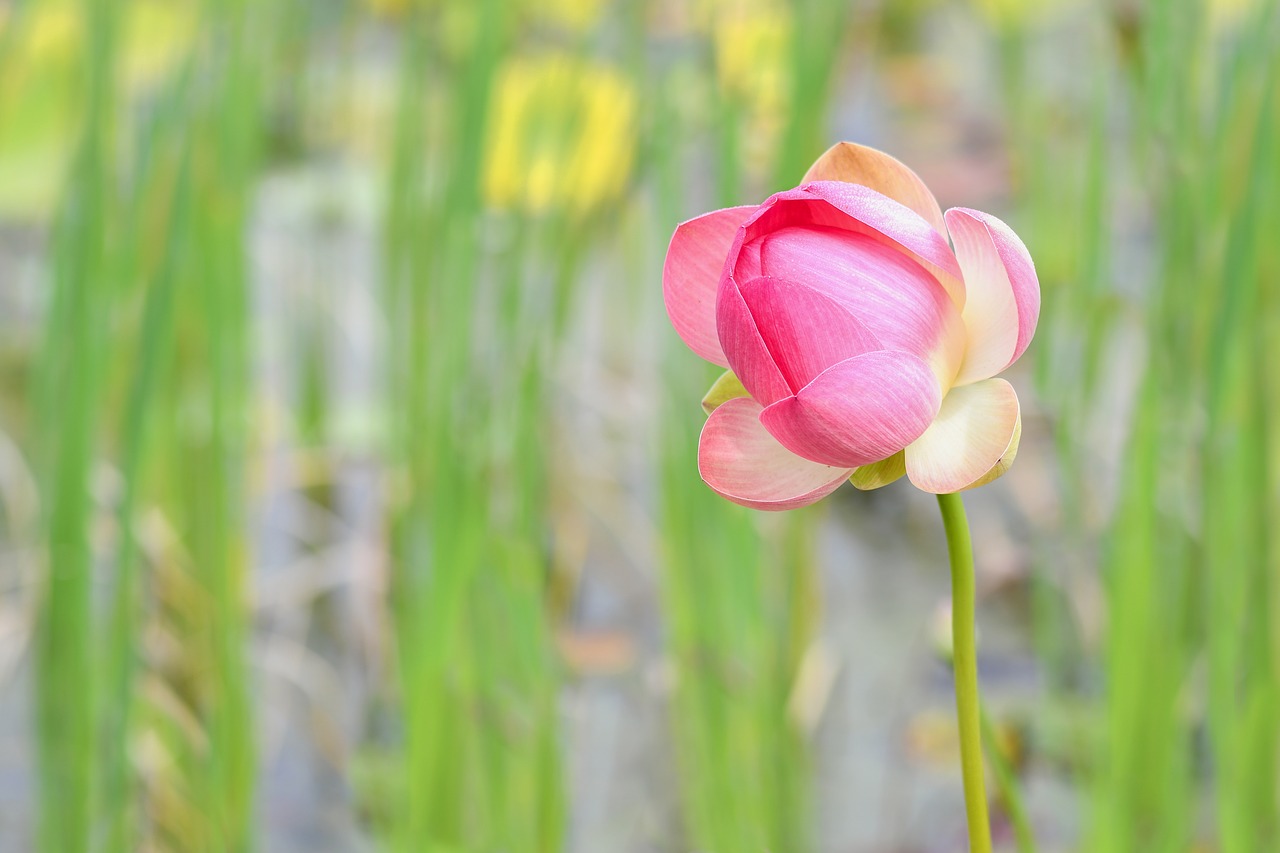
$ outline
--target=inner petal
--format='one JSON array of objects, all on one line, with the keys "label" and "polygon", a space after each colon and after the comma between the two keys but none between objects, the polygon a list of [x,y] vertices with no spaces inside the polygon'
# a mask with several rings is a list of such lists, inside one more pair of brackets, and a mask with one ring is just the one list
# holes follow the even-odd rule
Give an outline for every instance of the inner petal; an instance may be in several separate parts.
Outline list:
[{"label": "inner petal", "polygon": [[964,333],[959,311],[935,278],[911,258],[869,236],[837,228],[808,226],[782,228],[757,239],[760,274],[799,282],[845,306],[888,349],[912,353],[930,362],[944,387],[949,386],[963,356]]},{"label": "inner petal", "polygon": [[721,283],[716,309],[718,338],[731,369],[749,393],[762,405],[768,405],[794,393],[774,360],[738,287],[730,278],[724,278]]},{"label": "inner petal", "polygon": [[810,287],[782,279],[763,277],[748,282],[739,289],[753,317],[762,339],[793,393],[797,393],[828,367],[857,355],[883,348],[877,338],[842,304]]}]

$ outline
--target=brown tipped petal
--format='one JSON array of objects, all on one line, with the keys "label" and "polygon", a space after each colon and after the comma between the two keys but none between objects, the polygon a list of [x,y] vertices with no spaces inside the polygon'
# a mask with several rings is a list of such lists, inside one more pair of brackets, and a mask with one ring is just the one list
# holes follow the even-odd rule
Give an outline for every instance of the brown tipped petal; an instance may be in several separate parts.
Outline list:
[{"label": "brown tipped petal", "polygon": [[823,180],[837,180],[866,186],[912,209],[927,221],[943,236],[947,234],[942,211],[933,194],[915,172],[895,158],[874,148],[849,142],[840,142],[828,149],[808,170],[801,184]]}]

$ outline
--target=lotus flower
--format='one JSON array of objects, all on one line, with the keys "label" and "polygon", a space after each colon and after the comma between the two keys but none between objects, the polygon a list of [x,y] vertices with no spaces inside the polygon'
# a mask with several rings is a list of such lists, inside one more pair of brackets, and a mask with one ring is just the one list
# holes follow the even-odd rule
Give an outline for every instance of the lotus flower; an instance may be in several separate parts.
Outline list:
[{"label": "lotus flower", "polygon": [[1012,385],[996,376],[1021,356],[1035,332],[1041,299],[1034,265],[1022,241],[999,218],[974,210],[953,207],[944,214],[921,178],[897,160],[872,148],[842,142],[829,150],[812,166],[800,187],[773,195],[761,205],[715,210],[678,226],[664,264],[664,298],[670,320],[683,341],[702,358],[729,369],[703,401],[709,415],[699,441],[699,472],[712,489],[736,503],[763,510],[787,510],[820,500],[850,478],[858,488],[879,488],[904,474],[921,490],[942,494],[980,486],[1002,475],[1014,459],[1021,434],[1020,406]]}]

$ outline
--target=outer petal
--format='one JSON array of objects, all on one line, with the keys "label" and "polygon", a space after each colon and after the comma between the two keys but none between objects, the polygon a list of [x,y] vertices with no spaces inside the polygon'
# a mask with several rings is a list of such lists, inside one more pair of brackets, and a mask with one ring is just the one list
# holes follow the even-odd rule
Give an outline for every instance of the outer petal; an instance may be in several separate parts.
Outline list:
[{"label": "outer petal", "polygon": [[937,413],[941,395],[937,381],[926,361],[907,353],[883,350],[852,357],[827,369],[797,394],[767,407],[760,417],[763,424],[787,449],[808,459],[828,465],[854,468],[882,460],[907,446],[925,432]]},{"label": "outer petal", "polygon": [[1006,470],[1017,448],[1017,438],[1020,434],[1020,412],[1018,398],[1012,386],[1003,379],[988,379],[983,381],[951,389],[944,400],[935,420],[923,434],[906,448],[906,465],[908,477],[920,489],[937,494],[955,492],[986,482],[985,475],[1003,465]]},{"label": "outer petal", "polygon": [[752,205],[714,211],[683,223],[677,227],[669,246],[663,270],[663,288],[665,305],[672,324],[684,342],[701,357],[721,366],[728,366],[716,332],[716,308],[717,290],[724,264],[738,228],[756,208]]},{"label": "outer petal", "polygon": [[998,462],[980,478],[966,486],[965,489],[972,489],[989,483],[1004,475],[1011,467],[1016,458],[1022,432],[1021,418],[1019,414],[1015,427],[1013,436],[1007,449]]},{"label": "outer petal", "polygon": [[1040,290],[1033,262],[1024,244],[1006,224],[993,216],[974,210],[953,208],[944,215],[964,274],[967,298],[962,315],[968,332],[968,348],[955,384],[974,382],[996,375],[1016,360],[1025,350],[1036,329],[1040,306]]},{"label": "outer petal", "polygon": [[877,149],[849,142],[840,142],[831,147],[813,164],[805,175],[802,184],[818,181],[835,180],[866,186],[910,208],[926,220],[943,236],[947,233],[941,209],[933,194],[915,172],[895,158]]},{"label": "outer petal", "polygon": [[762,277],[741,285],[740,291],[754,319],[761,336],[793,393],[798,391],[829,367],[848,358],[883,348],[875,335],[842,304],[810,287],[781,279]]},{"label": "outer petal", "polygon": [[772,196],[747,220],[730,253],[735,259],[734,267],[739,268],[738,249],[760,236],[789,226],[834,228],[868,235],[877,241],[900,251],[921,265],[936,278],[958,307],[964,304],[964,286],[959,265],[945,237],[915,211],[868,187],[840,181],[818,181]]},{"label": "outer petal", "polygon": [[761,406],[751,398],[739,397],[727,401],[714,410],[704,426],[699,443],[699,471],[705,482],[719,494],[738,504],[760,510],[787,510],[810,504],[828,495],[841,485],[851,473],[850,469],[829,467],[796,456],[780,445],[760,424]]}]

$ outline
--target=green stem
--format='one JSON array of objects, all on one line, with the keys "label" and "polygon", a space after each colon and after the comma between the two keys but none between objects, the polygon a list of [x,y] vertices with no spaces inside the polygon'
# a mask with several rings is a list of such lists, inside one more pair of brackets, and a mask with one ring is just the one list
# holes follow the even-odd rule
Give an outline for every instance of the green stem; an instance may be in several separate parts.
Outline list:
[{"label": "green stem", "polygon": [[991,845],[986,796],[983,779],[983,763],[974,623],[975,599],[975,581],[970,533],[960,494],[941,494],[938,499],[947,538],[953,589],[952,613],[955,684],[959,729],[963,783],[971,853],[991,853]]}]

